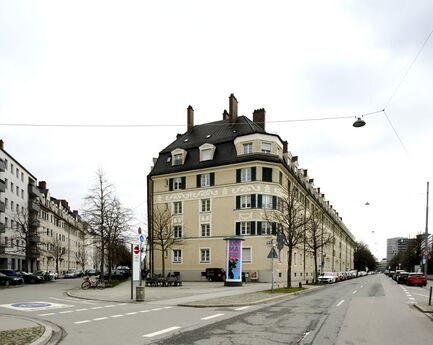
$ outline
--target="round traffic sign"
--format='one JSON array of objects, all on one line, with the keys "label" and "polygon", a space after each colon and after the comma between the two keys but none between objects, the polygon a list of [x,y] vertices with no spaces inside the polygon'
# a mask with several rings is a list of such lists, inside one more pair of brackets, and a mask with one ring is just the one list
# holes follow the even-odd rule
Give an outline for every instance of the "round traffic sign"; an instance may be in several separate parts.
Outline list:
[{"label": "round traffic sign", "polygon": [[138,254],[139,252],[139,246],[134,246],[133,250],[134,254]]}]

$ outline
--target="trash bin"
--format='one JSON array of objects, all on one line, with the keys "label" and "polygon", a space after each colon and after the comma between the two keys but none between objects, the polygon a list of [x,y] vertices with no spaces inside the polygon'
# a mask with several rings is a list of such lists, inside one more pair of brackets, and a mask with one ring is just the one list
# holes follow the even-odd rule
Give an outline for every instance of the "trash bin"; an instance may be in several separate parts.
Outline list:
[{"label": "trash bin", "polygon": [[145,293],[145,289],[144,291],[145,287],[143,286],[137,286],[136,289],[136,301],[144,301]]}]

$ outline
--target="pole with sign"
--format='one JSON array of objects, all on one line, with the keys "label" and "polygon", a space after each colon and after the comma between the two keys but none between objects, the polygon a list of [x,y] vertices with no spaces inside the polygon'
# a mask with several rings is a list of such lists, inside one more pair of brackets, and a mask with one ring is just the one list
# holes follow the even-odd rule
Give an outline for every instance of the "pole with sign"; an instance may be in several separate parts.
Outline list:
[{"label": "pole with sign", "polygon": [[144,235],[142,234],[141,227],[138,228],[139,245],[137,247],[136,245],[137,253],[134,249],[134,254],[138,255],[138,264],[137,271],[138,269],[137,275],[138,273],[139,286],[136,287],[136,301],[144,301],[144,286],[142,286],[142,271],[141,267],[142,263],[142,247],[144,240]]}]

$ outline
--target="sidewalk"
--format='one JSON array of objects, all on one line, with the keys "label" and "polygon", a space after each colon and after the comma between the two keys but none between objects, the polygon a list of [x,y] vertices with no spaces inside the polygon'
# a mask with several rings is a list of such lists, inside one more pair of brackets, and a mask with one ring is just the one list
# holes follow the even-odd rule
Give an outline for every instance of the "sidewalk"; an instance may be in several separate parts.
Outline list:
[{"label": "sidewalk", "polygon": [[[223,282],[184,282],[182,286],[173,287],[145,287],[145,302],[135,302],[135,290],[139,283],[135,283],[133,287],[133,299],[131,299],[131,286],[130,282],[125,282],[113,288],[109,288],[101,290],[94,289],[84,290],[78,288],[67,291],[67,294],[72,297],[110,302],[133,303],[140,303],[189,306],[194,307],[229,306],[241,306],[262,303],[277,298],[287,297],[289,295],[279,293],[271,294],[263,291],[271,289],[271,283],[250,283],[237,287],[226,287]],[[274,288],[279,287],[275,283]],[[312,289],[311,285],[306,288]],[[280,287],[284,284],[279,283]]]},{"label": "sidewalk", "polygon": [[52,334],[52,328],[49,326],[24,317],[12,315],[0,314],[0,344],[25,344],[38,345],[45,344],[50,338]]}]

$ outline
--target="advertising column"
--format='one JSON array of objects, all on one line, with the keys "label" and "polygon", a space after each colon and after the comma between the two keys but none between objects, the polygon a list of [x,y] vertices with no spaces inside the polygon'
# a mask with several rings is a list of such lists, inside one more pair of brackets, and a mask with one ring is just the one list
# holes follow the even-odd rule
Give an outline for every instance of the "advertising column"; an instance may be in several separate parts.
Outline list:
[{"label": "advertising column", "polygon": [[232,238],[225,238],[226,242],[226,275],[225,286],[242,286],[242,241],[245,239],[238,237],[234,237]]}]

